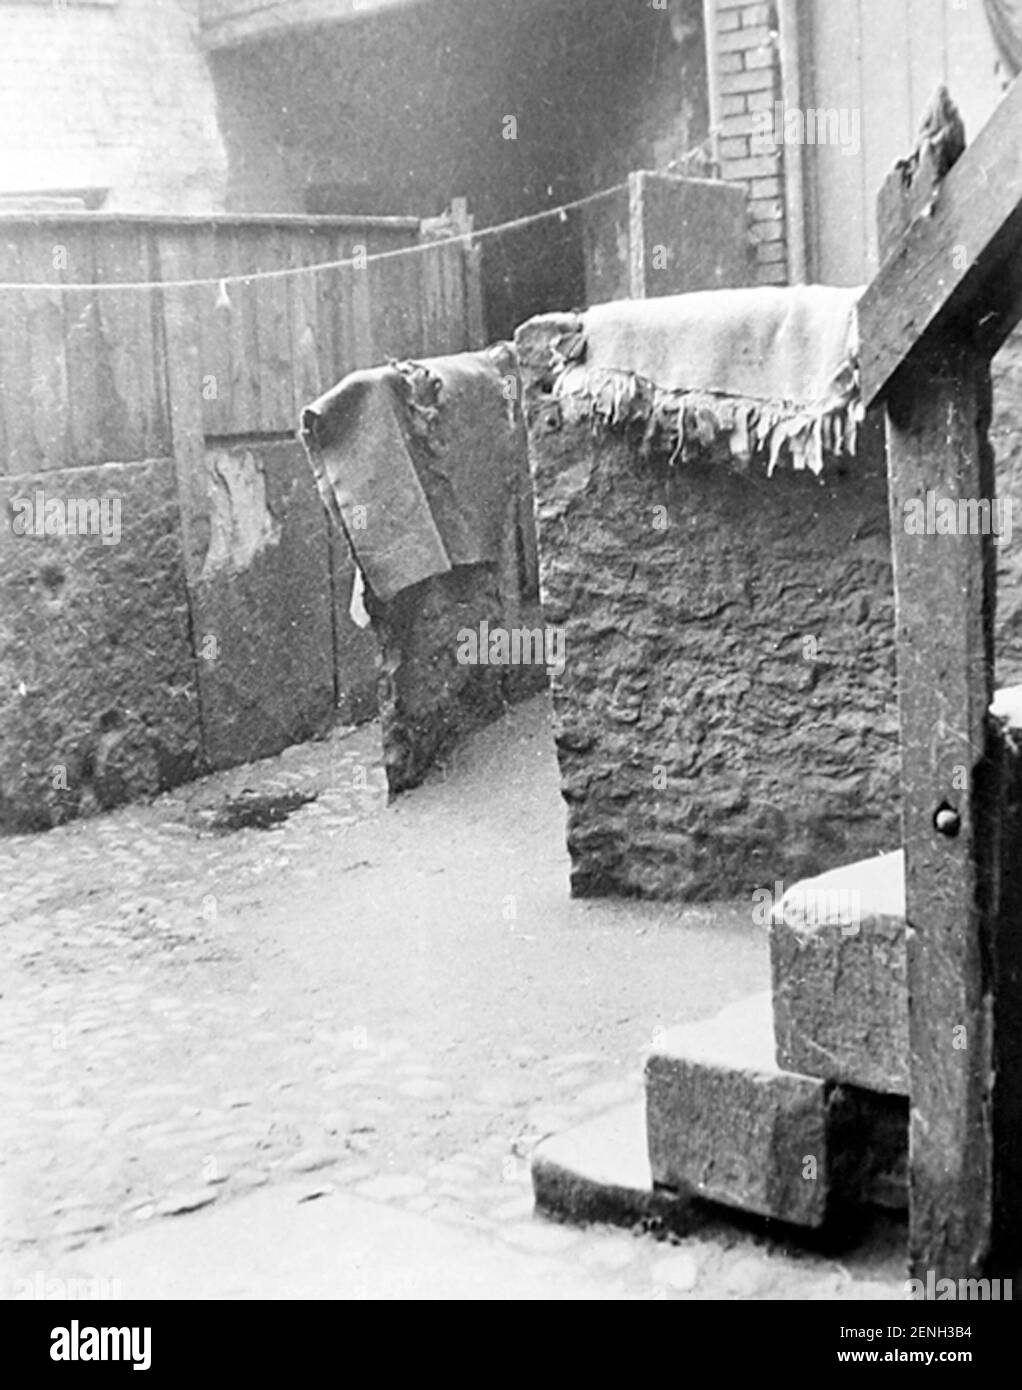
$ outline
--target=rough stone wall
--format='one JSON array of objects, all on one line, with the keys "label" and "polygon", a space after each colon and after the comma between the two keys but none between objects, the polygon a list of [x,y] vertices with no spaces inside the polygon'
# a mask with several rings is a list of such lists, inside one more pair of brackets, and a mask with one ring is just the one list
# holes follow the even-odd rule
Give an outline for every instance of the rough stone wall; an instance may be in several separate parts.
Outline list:
[{"label": "rough stone wall", "polygon": [[[165,459],[133,465],[117,464],[1,479],[0,517],[0,830],[38,830],[178,783],[202,771],[202,746],[196,665],[193,653],[172,460]],[[47,498],[121,498],[121,531],[117,544],[104,544],[101,535],[17,535],[9,526],[19,516],[18,499],[35,500],[41,490]]]},{"label": "rough stone wall", "polygon": [[494,566],[464,566],[402,591],[384,608],[376,611],[374,625],[381,649],[379,699],[385,768],[392,795],[419,785],[432,765],[464,734],[500,716],[503,708],[503,673],[500,667],[458,665],[458,631],[464,628],[477,629],[482,619],[496,625],[501,609]]},{"label": "rough stone wall", "polygon": [[510,527],[500,563],[461,566],[402,591],[387,605],[366,596],[380,653],[378,695],[385,768],[391,795],[419,785],[430,768],[467,734],[499,717],[508,705],[544,690],[548,678],[544,665],[463,664],[458,661],[459,633],[466,629],[478,633],[484,621],[489,629],[540,628],[544,619],[538,600],[535,560],[527,539]]},{"label": "rough stone wall", "polygon": [[[258,440],[208,445],[205,463],[207,549],[200,573],[190,587],[185,573],[178,492],[172,458],[0,478],[0,832],[35,830],[156,792],[208,771],[265,756],[326,731],[337,718],[352,723],[381,714],[391,790],[414,786],[459,738],[545,686],[545,668],[458,664],[459,630],[540,626],[534,539],[529,517],[508,518],[500,563],[461,568],[407,591],[374,613],[373,630],[358,628],[349,614],[354,567],[345,538],[331,529],[299,442]],[[61,505],[69,498],[117,500],[121,525],[115,540],[105,545],[101,535],[22,534],[26,502],[45,519],[38,498]]]},{"label": "rough stone wall", "polygon": [[197,0],[51,0],[47,3],[0,1],[0,194],[110,187],[106,210],[191,213],[223,210],[228,162],[217,122],[215,91],[207,62],[197,43]]},{"label": "rough stone wall", "polygon": [[828,467],[823,479],[781,467],[769,481],[760,466],[743,475],[717,460],[671,466],[662,456],[643,461],[633,440],[571,423],[539,388],[523,332],[518,335],[526,392],[545,619],[566,628],[566,669],[551,679],[575,895],[618,894],[694,900],[728,896],[805,876],[897,846],[900,837],[892,579],[884,461],[875,432],[856,462]]},{"label": "rough stone wall", "polygon": [[783,149],[755,140],[757,113],[772,109],[780,94],[780,65],[776,34],[777,22],[774,4],[734,0],[716,0],[715,39],[709,60],[715,65],[720,94],[719,151],[722,178],[748,192],[749,234],[755,257],[754,283],[782,284],[787,282],[787,253],[783,185]]},{"label": "rough stone wall", "polygon": [[[355,723],[376,713],[377,651],[373,635],[359,630],[348,615],[353,568],[343,537],[332,537],[303,452],[296,440],[209,447],[206,457],[209,545],[202,573],[189,591],[184,568],[179,501],[172,458],[0,478],[0,832],[39,829],[158,791],[209,771],[268,755],[327,730],[336,718]],[[102,499],[119,502],[120,531],[111,545],[99,535],[21,534],[24,506],[45,500]]]}]

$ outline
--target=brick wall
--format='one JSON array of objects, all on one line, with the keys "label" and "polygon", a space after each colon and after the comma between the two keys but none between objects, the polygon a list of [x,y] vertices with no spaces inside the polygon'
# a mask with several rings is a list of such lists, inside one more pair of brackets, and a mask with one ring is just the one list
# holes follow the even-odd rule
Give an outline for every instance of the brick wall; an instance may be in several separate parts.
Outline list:
[{"label": "brick wall", "polygon": [[197,0],[0,0],[0,195],[110,188],[104,207],[110,210],[190,213],[223,210],[226,181],[226,156],[218,127],[214,88],[205,58],[197,46]]},{"label": "brick wall", "polygon": [[719,152],[722,178],[748,192],[749,234],[754,250],[756,283],[782,284],[787,282],[787,253],[783,185],[783,152],[780,146],[755,138],[761,112],[771,111],[780,94],[780,68],[775,7],[770,3],[751,3],[747,0],[718,0],[710,60],[715,71],[719,98]]}]

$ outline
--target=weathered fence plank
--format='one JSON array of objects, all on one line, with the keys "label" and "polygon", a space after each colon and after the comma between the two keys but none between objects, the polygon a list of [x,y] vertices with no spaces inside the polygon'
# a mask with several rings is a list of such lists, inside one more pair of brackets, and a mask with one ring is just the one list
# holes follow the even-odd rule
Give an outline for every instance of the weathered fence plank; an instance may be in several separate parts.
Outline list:
[{"label": "weathered fence plank", "polygon": [[[462,245],[292,278],[244,279],[256,272],[341,260],[416,245],[417,221],[406,218],[185,218],[59,214],[13,214],[0,219],[0,280],[53,284],[53,290],[0,291],[0,470],[9,473],[167,455],[179,433],[171,421],[170,382],[197,372],[203,437],[220,439],[292,433],[301,407],[356,367],[373,365],[388,355],[410,357],[463,349],[469,342]],[[111,281],[160,282],[172,263],[179,279],[208,279],[213,283],[187,291],[188,314],[182,317],[179,297],[154,290],[60,290],[60,285]],[[171,346],[190,355],[187,367],[166,360]],[[175,305],[173,326],[162,321],[167,304]]]},{"label": "weathered fence plank", "polygon": [[[253,303],[255,322],[256,357],[259,381],[259,433],[282,433],[297,430],[298,418],[294,406],[292,339],[289,312],[287,280],[280,278],[253,281]],[[270,228],[252,238],[246,249],[253,262],[252,269],[267,271],[286,268],[289,259],[286,241],[278,229]]]},{"label": "weathered fence plank", "polygon": [[[199,351],[202,385],[202,419],[205,433],[212,436],[230,434],[232,405],[235,398],[234,373],[235,369],[232,339],[233,318],[241,296],[225,284],[199,287],[193,298],[197,315],[192,331]],[[180,278],[209,278],[232,273],[227,238],[221,229],[210,227],[175,235],[173,243],[177,261],[187,273]]]},{"label": "weathered fence plank", "polygon": [[[240,279],[229,286],[230,307],[228,314],[231,357],[231,396],[225,404],[225,427],[220,432],[226,435],[262,430],[262,376],[258,357],[259,347],[256,285],[252,280]],[[229,262],[235,275],[243,276],[252,269],[247,239],[235,231],[230,238]]]},{"label": "weathered fence plank", "polygon": [[419,293],[421,253],[415,257],[405,256],[369,263],[368,272],[372,325],[376,345],[383,358],[424,356]]},{"label": "weathered fence plank", "polygon": [[70,401],[64,316],[64,296],[59,289],[59,280],[70,278],[61,267],[60,253],[65,249],[59,232],[34,228],[22,241],[20,252],[22,275],[27,282],[54,282],[54,291],[31,291],[26,316],[26,344],[29,367],[28,407],[30,411],[30,436],[33,459],[31,466],[46,470],[64,467],[74,463],[70,422]]},{"label": "weathered fence plank", "polygon": [[[318,348],[324,328],[320,325],[318,284],[321,274],[310,273],[291,277],[285,282],[288,295],[292,372],[292,409],[294,420],[298,419],[303,408],[325,391],[330,384],[323,379]],[[288,263],[293,267],[313,265],[329,259],[329,250],[316,237],[291,238],[288,249]]]},{"label": "weathered fence plank", "polygon": [[[171,452],[171,434],[166,385],[165,347],[158,294],[148,291],[109,291],[96,294],[99,351],[107,366],[100,380],[98,427],[104,438],[106,461],[123,461],[166,456]],[[95,240],[93,265],[97,280],[130,280],[149,281],[157,277],[156,251],[145,227],[126,228]],[[72,382],[72,414],[78,409],[80,393]]]},{"label": "weathered fence plank", "polygon": [[[335,356],[327,375],[332,371],[336,373],[330,381],[331,385],[352,370],[372,365],[378,361],[370,299],[369,270],[349,265],[328,273],[324,278],[324,292],[331,307],[335,337]],[[350,253],[349,240],[339,237],[335,244],[333,260],[346,259]]]},{"label": "weathered fence plank", "polygon": [[[11,475],[31,468],[31,427],[28,400],[30,373],[25,345],[27,338],[27,298],[18,291],[0,291],[0,451],[0,469]],[[21,280],[21,266],[18,240],[8,234],[0,239],[0,275],[6,283]]]},{"label": "weathered fence plank", "polygon": [[[117,422],[109,416],[104,417],[104,405],[110,409],[108,381],[110,376],[110,364],[103,340],[101,291],[68,293],[65,304],[66,349],[69,389],[72,458],[77,465],[96,464],[140,455],[123,455],[108,447],[118,438]],[[78,281],[93,281],[101,277],[97,271],[97,245],[86,229],[71,228],[62,234],[68,249],[69,278]]]}]

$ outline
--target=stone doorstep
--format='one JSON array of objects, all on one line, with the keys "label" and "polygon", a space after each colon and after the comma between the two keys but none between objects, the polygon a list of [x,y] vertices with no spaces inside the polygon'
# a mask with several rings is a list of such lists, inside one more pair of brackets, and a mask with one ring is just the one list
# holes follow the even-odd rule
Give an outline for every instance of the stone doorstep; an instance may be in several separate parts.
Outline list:
[{"label": "stone doorstep", "polygon": [[[795,1224],[818,1226],[831,1213],[835,1198],[894,1209],[906,1208],[907,1103],[896,1097],[880,1097],[779,1071],[773,1060],[768,994],[723,1011],[715,1020],[672,1030],[650,1060],[647,1101],[615,1107],[580,1125],[542,1140],[533,1153],[531,1172],[536,1208],[563,1221],[631,1226],[654,1220],[679,1234],[702,1219],[690,1202],[693,1196]],[[798,1129],[792,1131],[787,1148],[795,1153],[802,1200],[777,1201],[791,1185],[776,1181],[777,1153],[773,1131],[784,1133],[784,1101],[791,1098],[817,1105],[816,1124],[827,1142],[816,1156],[821,1173],[814,1184],[801,1179],[804,1150]],[[758,1112],[737,1124],[738,1112],[724,1114],[722,1125],[710,1120],[723,1085],[744,1092]],[[689,1082],[677,1087],[679,1061]],[[708,1167],[716,1172],[713,1182],[703,1180]]]},{"label": "stone doorstep", "polygon": [[639,1100],[609,1110],[569,1130],[543,1139],[532,1154],[531,1172],[536,1208],[553,1217],[579,1223],[600,1223],[628,1227],[653,1219],[676,1229],[689,1204],[675,1193],[654,1190],[647,1150],[644,1101]]},{"label": "stone doorstep", "polygon": [[652,1183],[793,1225],[818,1228],[840,1209],[867,1202],[904,1206],[904,1171],[908,1125],[907,1102],[779,1069],[774,1056],[770,993],[764,993],[724,1010],[713,1019],[668,1031],[646,1063],[647,1133]]},{"label": "stone doorstep", "polygon": [[770,946],[776,1062],[786,1070],[887,1094],[907,1096],[909,1087],[909,1056],[904,852],[900,850],[836,869],[791,886],[771,913]]}]

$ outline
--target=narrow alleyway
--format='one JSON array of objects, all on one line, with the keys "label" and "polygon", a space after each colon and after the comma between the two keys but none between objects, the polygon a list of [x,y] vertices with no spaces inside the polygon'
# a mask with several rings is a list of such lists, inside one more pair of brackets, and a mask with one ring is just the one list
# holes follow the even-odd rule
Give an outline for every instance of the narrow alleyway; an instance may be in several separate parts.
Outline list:
[{"label": "narrow alleyway", "polygon": [[[901,1296],[903,1228],[881,1222],[860,1251],[835,1259],[775,1245],[724,1220],[676,1244],[628,1233],[558,1226],[533,1215],[527,1157],[539,1137],[641,1092],[642,1053],[657,1028],[703,1017],[767,984],[767,943],[746,902],[713,908],[569,900],[562,814],[546,701],[537,699],[478,736],[422,788],[387,808],[374,725],[191,785],[147,805],[0,844],[4,954],[0,1032],[3,1297],[25,1296],[26,1282],[86,1267],[119,1277],[103,1250],[152,1251],[151,1279],[190,1231],[207,1232],[198,1297],[231,1288],[285,1297],[311,1287],[285,1259],[275,1289],[230,1268],[230,1221],[258,1203],[268,1229],[286,1229],[289,1203],[322,1232],[353,1221],[379,1256],[364,1291],[406,1293],[395,1251],[421,1262],[433,1231],[438,1261],[459,1264],[478,1248],[506,1277],[505,1296],[523,1296],[533,1259],[539,1297],[553,1267],[591,1296],[848,1298]],[[271,804],[297,807],[275,823]],[[261,818],[269,827],[228,825]]]}]

